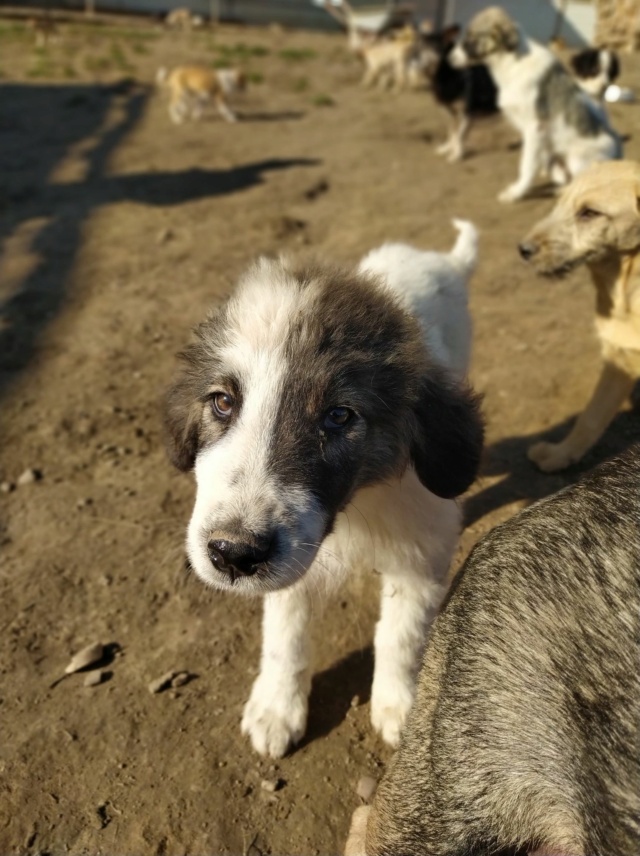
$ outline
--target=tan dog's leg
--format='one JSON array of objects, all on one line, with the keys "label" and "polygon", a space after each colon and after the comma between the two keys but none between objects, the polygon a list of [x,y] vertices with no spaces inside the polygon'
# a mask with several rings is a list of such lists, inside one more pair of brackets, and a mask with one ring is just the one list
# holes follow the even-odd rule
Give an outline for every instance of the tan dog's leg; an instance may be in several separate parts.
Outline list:
[{"label": "tan dog's leg", "polygon": [[360,806],[353,813],[349,832],[345,847],[344,856],[366,856],[365,843],[367,824],[371,810],[371,806]]},{"label": "tan dog's leg", "polygon": [[232,123],[237,122],[237,117],[231,110],[226,103],[224,99],[219,95],[215,100],[216,106],[219,113],[226,121]]},{"label": "tan dog's leg", "polygon": [[528,449],[528,456],[543,472],[552,472],[563,469],[580,460],[602,435],[618,411],[623,402],[633,389],[635,378],[613,363],[605,361],[600,378],[590,401],[585,410],[579,415],[571,432],[562,442],[555,444],[544,442],[537,443]]}]

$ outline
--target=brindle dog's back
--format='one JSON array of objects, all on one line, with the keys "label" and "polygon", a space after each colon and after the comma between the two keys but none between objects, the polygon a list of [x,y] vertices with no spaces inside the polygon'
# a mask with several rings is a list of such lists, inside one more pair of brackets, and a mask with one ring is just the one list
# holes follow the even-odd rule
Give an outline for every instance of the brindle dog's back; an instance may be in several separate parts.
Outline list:
[{"label": "brindle dog's back", "polygon": [[640,849],[640,446],[603,465],[578,484],[536,504],[488,535],[474,550],[464,566],[435,625],[420,677],[418,694],[399,749],[377,793],[367,831],[367,854],[453,856],[522,852],[551,856],[637,856]]}]

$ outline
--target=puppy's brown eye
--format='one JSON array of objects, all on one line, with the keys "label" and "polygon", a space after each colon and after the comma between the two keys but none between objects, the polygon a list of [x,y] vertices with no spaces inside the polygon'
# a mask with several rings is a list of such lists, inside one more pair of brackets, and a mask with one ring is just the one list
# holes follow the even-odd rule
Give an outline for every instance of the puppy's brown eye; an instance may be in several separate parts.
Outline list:
[{"label": "puppy's brown eye", "polygon": [[582,221],[588,221],[600,216],[600,212],[586,206],[579,210],[578,215],[578,219]]},{"label": "puppy's brown eye", "polygon": [[338,406],[330,409],[325,415],[323,424],[326,429],[334,430],[342,428],[354,417],[353,411],[346,407]]},{"label": "puppy's brown eye", "polygon": [[226,393],[220,392],[212,394],[211,401],[212,410],[215,416],[221,419],[228,419],[233,412],[234,402],[233,397]]}]

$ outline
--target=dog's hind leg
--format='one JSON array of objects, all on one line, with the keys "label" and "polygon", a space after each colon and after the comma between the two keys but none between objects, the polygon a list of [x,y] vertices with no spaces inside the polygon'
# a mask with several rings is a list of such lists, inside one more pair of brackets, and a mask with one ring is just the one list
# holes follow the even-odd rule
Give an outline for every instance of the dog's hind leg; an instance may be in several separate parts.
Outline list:
[{"label": "dog's hind leg", "polygon": [[451,140],[452,145],[447,158],[448,162],[459,162],[464,158],[465,152],[464,146],[467,135],[471,125],[471,120],[468,114],[463,113],[460,118],[456,129]]},{"label": "dog's hind leg", "polygon": [[254,748],[261,754],[277,758],[282,757],[291,746],[300,740],[306,727],[310,686],[310,642],[309,638],[310,604],[309,595],[304,583],[266,595],[264,603],[263,630],[263,642],[260,671],[244,710],[241,728],[243,733],[249,735]]},{"label": "dog's hind leg", "polygon": [[601,437],[618,411],[623,402],[633,389],[635,378],[620,367],[609,361],[605,360],[600,378],[590,401],[585,410],[579,415],[571,432],[562,442],[555,444],[544,442],[537,443],[528,450],[528,458],[545,472],[555,472],[579,461],[584,455]]}]

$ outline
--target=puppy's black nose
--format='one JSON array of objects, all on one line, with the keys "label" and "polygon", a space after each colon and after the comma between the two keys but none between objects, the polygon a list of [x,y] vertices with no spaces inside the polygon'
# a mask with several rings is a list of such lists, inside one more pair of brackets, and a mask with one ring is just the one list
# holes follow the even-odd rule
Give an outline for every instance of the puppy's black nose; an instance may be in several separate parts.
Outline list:
[{"label": "puppy's black nose", "polygon": [[256,572],[257,566],[268,558],[272,544],[272,538],[257,538],[251,543],[240,541],[233,541],[225,539],[213,539],[208,542],[208,552],[211,562],[221,573],[225,573],[234,581],[238,575],[251,576]]},{"label": "puppy's black nose", "polygon": [[530,260],[538,251],[538,246],[531,242],[523,242],[518,245],[519,252],[522,258],[526,261]]}]

